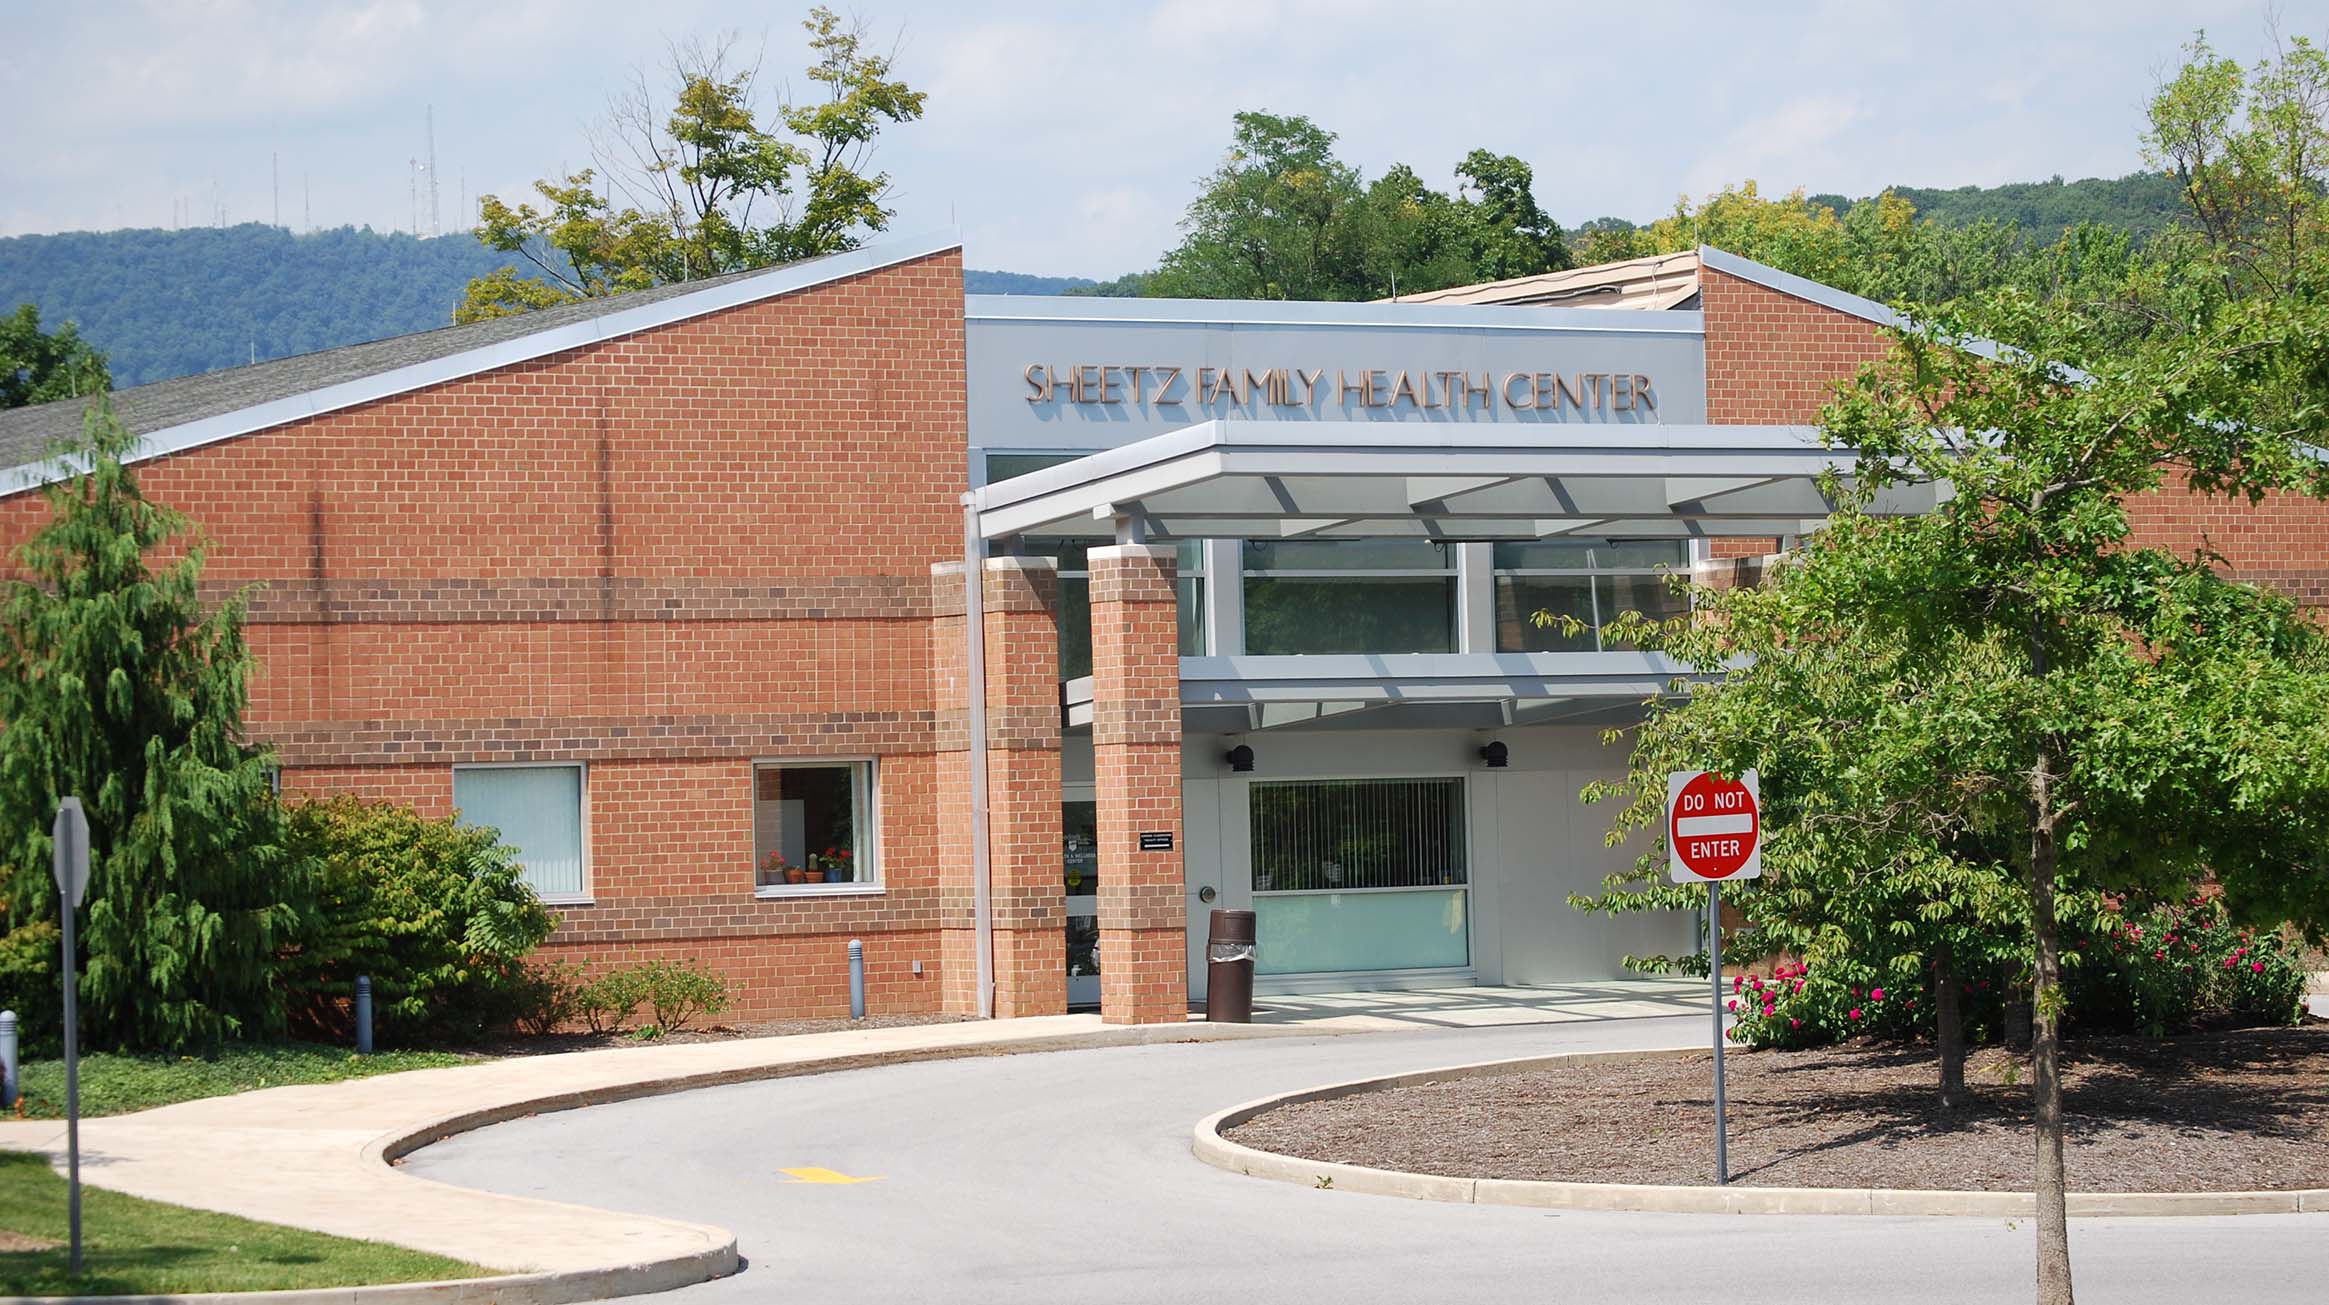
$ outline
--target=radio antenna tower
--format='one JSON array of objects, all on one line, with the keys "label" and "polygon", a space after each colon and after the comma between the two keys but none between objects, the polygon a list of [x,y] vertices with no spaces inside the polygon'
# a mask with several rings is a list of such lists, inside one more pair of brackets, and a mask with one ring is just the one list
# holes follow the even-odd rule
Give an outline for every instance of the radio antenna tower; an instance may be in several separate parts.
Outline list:
[{"label": "radio antenna tower", "polygon": [[426,107],[427,170],[429,217],[429,235],[434,237],[442,234],[439,201],[438,168],[434,149],[433,104]]}]

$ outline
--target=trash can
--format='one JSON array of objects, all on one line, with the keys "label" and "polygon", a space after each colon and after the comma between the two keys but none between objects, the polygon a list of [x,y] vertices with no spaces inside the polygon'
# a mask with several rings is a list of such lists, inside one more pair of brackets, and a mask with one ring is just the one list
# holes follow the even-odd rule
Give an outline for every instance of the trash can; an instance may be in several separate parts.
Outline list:
[{"label": "trash can", "polygon": [[1208,1022],[1251,1023],[1253,980],[1257,947],[1254,911],[1214,909],[1210,914],[1207,954],[1208,962],[1206,1017]]}]

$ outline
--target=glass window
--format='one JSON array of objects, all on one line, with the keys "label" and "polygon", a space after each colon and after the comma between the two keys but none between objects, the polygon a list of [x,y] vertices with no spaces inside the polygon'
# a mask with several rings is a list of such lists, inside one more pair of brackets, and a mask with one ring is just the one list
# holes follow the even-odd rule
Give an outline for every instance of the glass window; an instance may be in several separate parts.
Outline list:
[{"label": "glass window", "polygon": [[753,883],[757,890],[786,890],[846,884],[878,883],[871,827],[873,768],[870,762],[768,763],[755,765],[753,801],[754,855]]},{"label": "glass window", "polygon": [[1246,652],[1259,654],[1447,652],[1455,651],[1456,558],[1452,546],[1425,539],[1373,539],[1344,541],[1245,541],[1243,551]]},{"label": "glass window", "polygon": [[1454,968],[1469,965],[1467,869],[1464,782],[1457,778],[1260,782],[1250,786],[1251,861],[1259,946],[1257,972],[1274,974]]},{"label": "glass window", "polygon": [[[1497,648],[1504,652],[1620,651],[1627,645],[1603,636],[1603,628],[1624,612],[1635,611],[1653,619],[1665,619],[1688,613],[1688,597],[1671,592],[1668,576],[1688,570],[1687,543],[1679,540],[1551,540],[1531,543],[1498,543],[1494,548]],[[1575,635],[1534,619],[1539,612],[1575,619],[1582,627]]]},{"label": "glass window", "polygon": [[584,897],[586,884],[582,807],[584,770],[578,765],[457,767],[453,773],[454,801],[463,822],[497,830],[503,843],[515,851],[526,882],[545,900],[575,900]]},{"label": "glass window", "polygon": [[1001,482],[1059,465],[1087,456],[1084,451],[1052,453],[992,453],[984,455],[985,481],[990,484]]},{"label": "glass window", "polygon": [[1461,778],[1257,782],[1250,787],[1253,887],[1257,892],[1405,888],[1464,884],[1468,878]]},{"label": "glass window", "polygon": [[[1053,557],[1057,560],[1060,587],[1058,607],[1060,678],[1067,681],[1092,674],[1089,549],[1107,544],[1105,539],[1027,540],[1026,553]],[[1177,546],[1178,647],[1181,656],[1201,656],[1206,650],[1204,619],[1204,551],[1200,541],[1181,541]]]},{"label": "glass window", "polygon": [[[1067,914],[1065,918],[1066,972],[1071,980],[1096,978],[1099,973],[1099,947],[1096,900],[1099,872],[1096,801],[1071,799],[1063,801],[1063,869]],[[1070,1001],[1079,1000],[1071,986]]]}]

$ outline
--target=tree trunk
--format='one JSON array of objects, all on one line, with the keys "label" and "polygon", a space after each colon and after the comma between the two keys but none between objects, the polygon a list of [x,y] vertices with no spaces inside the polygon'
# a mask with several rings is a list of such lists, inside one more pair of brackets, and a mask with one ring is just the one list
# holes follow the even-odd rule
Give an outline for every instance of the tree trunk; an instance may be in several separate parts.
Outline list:
[{"label": "tree trunk", "polygon": [[2062,1093],[2059,1072],[2060,1014],[2058,934],[2054,896],[2057,853],[2053,812],[2047,792],[2052,777],[2051,758],[2042,746],[2032,778],[2031,839],[2028,873],[2035,944],[2031,1057],[2036,1156],[2037,1296],[2038,1305],[2072,1305],[2074,1299],[2067,1230]]},{"label": "tree trunk", "polygon": [[1965,1104],[1965,1051],[1960,994],[1961,981],[1955,965],[1951,946],[1945,942],[1935,948],[1934,987],[1933,995],[1940,1078],[1940,1097],[1943,1107],[1954,1109]]}]

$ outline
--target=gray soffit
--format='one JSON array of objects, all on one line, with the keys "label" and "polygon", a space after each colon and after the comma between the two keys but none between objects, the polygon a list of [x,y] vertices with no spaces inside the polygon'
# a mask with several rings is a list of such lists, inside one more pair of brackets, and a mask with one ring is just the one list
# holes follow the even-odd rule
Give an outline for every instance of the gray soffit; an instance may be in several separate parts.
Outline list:
[{"label": "gray soffit", "polygon": [[[957,235],[948,233],[885,239],[852,251],[699,281],[665,285],[616,296],[153,383],[114,392],[114,412],[141,441],[140,457],[158,456],[794,292],[960,247]],[[79,438],[89,400],[77,398],[0,412],[0,467],[13,468],[0,494],[50,479],[52,451]]]},{"label": "gray soffit", "polygon": [[[1158,435],[967,493],[984,537],[1108,535],[1123,524],[1136,536],[1155,539],[1420,537],[1450,540],[1532,540],[1563,536],[1672,538],[1789,536],[1813,529],[1833,508],[1817,481],[1831,468],[1849,475],[1850,457],[1824,447],[1812,427],[1587,423],[1525,428],[1328,421],[1292,423],[1215,420]],[[1871,507],[1879,513],[1918,514],[1936,505],[1935,486],[1911,485],[1884,490]]]},{"label": "gray soffit", "polygon": [[[1569,652],[1565,653],[1345,654],[1287,656],[1181,657],[1180,690],[1184,720],[1192,729],[1257,731],[1281,728],[1378,728],[1478,722],[1478,727],[1556,723],[1574,717],[1628,709],[1672,692],[1678,682],[1710,678],[1662,654],[1642,652]],[[1084,676],[1062,684],[1062,705],[1070,728],[1090,725],[1094,681]]]}]

